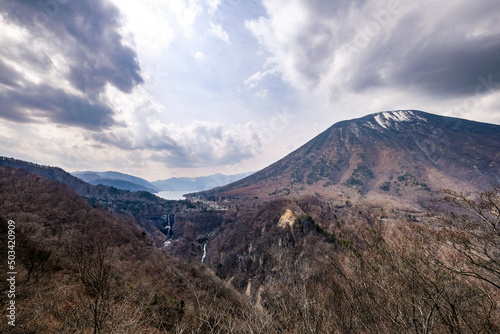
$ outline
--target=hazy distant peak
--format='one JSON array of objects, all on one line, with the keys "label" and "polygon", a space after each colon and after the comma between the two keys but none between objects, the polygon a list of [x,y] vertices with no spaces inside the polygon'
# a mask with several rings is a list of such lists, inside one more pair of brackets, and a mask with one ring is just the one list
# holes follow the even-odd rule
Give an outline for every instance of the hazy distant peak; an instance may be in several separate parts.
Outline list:
[{"label": "hazy distant peak", "polygon": [[89,171],[78,171],[71,174],[77,177],[88,183],[95,185],[101,184],[103,185],[112,186],[116,188],[121,189],[133,191],[139,191],[139,190],[152,192],[154,193],[160,191],[153,184],[146,180],[141,178],[126,174],[118,172],[112,171],[101,172]]},{"label": "hazy distant peak", "polygon": [[219,173],[207,176],[197,177],[175,177],[163,180],[155,181],[151,183],[163,191],[199,191],[206,190],[225,185],[239,180],[253,173],[254,172],[247,172],[233,175],[226,175]]}]

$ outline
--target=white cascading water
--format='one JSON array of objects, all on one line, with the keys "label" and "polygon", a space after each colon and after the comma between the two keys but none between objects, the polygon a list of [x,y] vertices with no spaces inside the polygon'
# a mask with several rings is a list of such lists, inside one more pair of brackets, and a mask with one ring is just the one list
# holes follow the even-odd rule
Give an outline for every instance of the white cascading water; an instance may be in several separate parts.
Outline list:
[{"label": "white cascading water", "polygon": [[206,258],[206,247],[208,243],[207,241],[204,245],[203,250],[203,255],[201,261],[201,263],[205,263],[204,262]]}]

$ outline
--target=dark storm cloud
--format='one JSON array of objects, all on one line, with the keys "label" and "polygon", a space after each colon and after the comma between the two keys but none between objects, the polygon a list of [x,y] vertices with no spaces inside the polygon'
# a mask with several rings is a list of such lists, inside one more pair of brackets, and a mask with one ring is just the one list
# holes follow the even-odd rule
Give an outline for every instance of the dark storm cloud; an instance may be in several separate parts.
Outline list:
[{"label": "dark storm cloud", "polygon": [[138,83],[143,81],[140,75],[140,68],[134,51],[123,45],[121,36],[117,31],[120,27],[120,18],[118,9],[105,0],[89,1],[63,0],[40,0],[10,1],[2,0],[0,5],[7,10],[9,20],[15,21],[31,31],[37,37],[50,39],[54,38],[60,40],[62,51],[71,57],[72,66],[71,75],[75,86],[83,90],[99,90],[108,82],[124,91],[129,91]]},{"label": "dark storm cloud", "polygon": [[18,1],[0,0],[0,6],[5,14],[3,19],[29,30],[30,34],[22,45],[6,45],[0,55],[15,62],[34,64],[38,70],[49,75],[55,69],[50,52],[42,51],[36,54],[31,50],[35,44],[43,44],[52,48],[53,54],[58,54],[62,56],[68,69],[65,79],[71,83],[72,87],[80,91],[83,97],[75,96],[62,89],[51,89],[44,85],[34,85],[25,81],[24,86],[29,85],[32,91],[26,92],[25,88],[21,91],[15,84],[22,84],[22,76],[17,75],[17,80],[9,79],[9,72],[15,74],[12,68],[0,62],[0,70],[4,70],[0,76],[0,83],[13,87],[14,91],[7,91],[2,94],[2,108],[7,104],[14,105],[0,111],[0,115],[7,117],[14,108],[20,115],[9,119],[26,120],[33,116],[31,109],[36,108],[43,111],[42,115],[53,122],[89,128],[98,127],[100,123],[110,125],[113,114],[112,110],[99,101],[98,96],[109,83],[127,94],[138,84],[143,82],[140,72],[140,68],[135,51],[125,45],[118,31],[120,27],[120,18],[118,9],[104,0],[89,1],[63,0],[44,0]]},{"label": "dark storm cloud", "polygon": [[[310,85],[312,88],[321,81],[321,77],[332,63],[332,55],[335,49],[335,36],[325,23],[316,23],[302,30],[301,34],[297,38],[297,42],[301,47],[297,52],[297,69]],[[310,37],[314,35],[314,39]]]},{"label": "dark storm cloud", "polygon": [[353,73],[350,85],[355,91],[361,91],[367,88],[378,86],[413,87],[427,94],[439,96],[464,96],[490,92],[500,87],[494,82],[500,81],[500,33],[473,35],[474,28],[481,23],[479,13],[494,10],[500,14],[500,10],[491,8],[485,2],[485,6],[469,12],[464,10],[449,20],[442,21],[435,25],[429,34],[425,18],[415,13],[405,16],[382,42],[374,37],[375,44],[366,48],[356,67],[350,69]]},{"label": "dark storm cloud", "polygon": [[314,0],[307,0],[309,1],[304,1],[304,5],[309,8],[310,11],[314,13],[315,17],[321,19],[331,19],[332,16],[344,15],[349,9],[355,7],[360,7],[368,1],[366,0],[338,0],[334,1]]},{"label": "dark storm cloud", "polygon": [[[393,84],[418,87],[428,93],[440,95],[471,95],[477,93],[485,93],[492,89],[499,88],[493,83],[500,80],[500,40],[497,36],[481,40],[473,40],[464,43],[438,49],[437,45],[429,46],[421,52],[409,57],[405,65],[391,77]],[[493,82],[489,85],[485,85],[483,81],[490,76]]]},{"label": "dark storm cloud", "polygon": [[22,78],[18,72],[8,66],[3,62],[0,59],[0,84],[2,84],[11,87],[18,87],[18,81]]},{"label": "dark storm cloud", "polygon": [[149,149],[157,151],[165,150],[174,152],[183,150],[178,143],[175,142],[169,135],[165,133],[161,135],[154,133],[152,130],[148,129],[143,132],[146,138],[139,142],[132,140],[133,136],[128,133],[106,132],[94,133],[92,136],[93,141],[101,144],[110,145],[125,150],[138,150]]},{"label": "dark storm cloud", "polygon": [[312,0],[308,1],[304,1],[303,4],[309,14],[309,18],[291,42],[294,46],[296,70],[300,73],[307,84],[313,89],[322,80],[322,76],[328,69],[331,65],[334,59],[335,50],[342,41],[343,36],[350,33],[351,27],[340,25],[333,29],[331,24],[333,18],[344,17],[348,14],[350,8],[361,6],[365,1],[364,0],[352,1],[345,0],[337,1]]},{"label": "dark storm cloud", "polygon": [[[303,17],[297,19],[291,14],[297,11],[298,6],[284,5],[280,0],[265,0],[264,4],[268,10],[269,22],[265,20],[255,21],[247,25],[254,29],[254,33],[273,55],[270,59],[293,85],[301,87],[305,84],[310,88],[328,85],[335,90],[362,92],[367,89],[380,87],[419,91],[427,95],[443,97],[470,96],[479,93],[489,93],[500,88],[500,7],[497,0],[470,1],[460,0],[443,3],[428,1],[419,4],[397,0],[329,1],[315,0],[300,2]],[[274,27],[295,27],[280,32],[278,38],[269,37],[278,35]],[[283,15],[283,10],[291,9],[290,15]]]},{"label": "dark storm cloud", "polygon": [[62,90],[57,89],[44,85],[29,87],[18,90],[10,90],[0,91],[0,116],[4,118],[19,122],[34,122],[41,118],[46,118],[55,123],[72,125],[94,130],[108,126],[115,123],[112,118],[113,112],[109,107],[97,102],[93,103],[86,99],[69,94]]},{"label": "dark storm cloud", "polygon": [[488,23],[497,25],[500,11],[496,1],[483,1],[474,3],[460,2],[445,15],[441,12],[433,12],[428,9],[424,11],[414,10],[401,17],[394,17],[399,22],[392,30],[373,37],[356,67],[353,67],[351,87],[358,92],[370,87],[382,86],[414,88],[430,95],[446,97],[474,95],[478,93],[487,93],[499,88],[494,82],[500,80],[500,35],[497,29],[484,30],[480,28]]}]

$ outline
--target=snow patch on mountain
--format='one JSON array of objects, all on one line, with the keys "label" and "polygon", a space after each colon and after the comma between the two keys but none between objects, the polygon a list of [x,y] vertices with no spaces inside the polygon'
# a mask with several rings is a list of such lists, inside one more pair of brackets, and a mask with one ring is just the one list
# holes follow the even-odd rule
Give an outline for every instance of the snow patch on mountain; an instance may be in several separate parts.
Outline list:
[{"label": "snow patch on mountain", "polygon": [[[411,122],[416,120],[420,120],[426,122],[427,120],[417,115],[411,110],[400,110],[398,111],[382,112],[374,115],[374,119],[379,126],[385,129],[392,128],[398,128],[398,124],[402,122]],[[364,125],[374,129],[375,129],[373,123],[368,122]]]},{"label": "snow patch on mountain", "polygon": [[414,116],[413,112],[409,111],[397,111],[393,112],[383,112],[382,114],[386,119],[393,120],[397,122],[411,121],[412,120],[412,116]]},{"label": "snow patch on mountain", "polygon": [[374,117],[376,122],[382,127],[385,129],[388,129],[386,128],[390,127],[390,122],[389,122],[381,115],[375,115]]}]

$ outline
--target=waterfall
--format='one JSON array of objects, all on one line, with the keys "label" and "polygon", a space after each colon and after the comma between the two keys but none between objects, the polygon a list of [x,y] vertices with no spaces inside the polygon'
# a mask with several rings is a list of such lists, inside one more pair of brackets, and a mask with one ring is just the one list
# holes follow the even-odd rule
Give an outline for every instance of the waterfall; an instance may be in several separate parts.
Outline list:
[{"label": "waterfall", "polygon": [[172,229],[170,217],[170,213],[169,215],[168,213],[167,218],[169,230],[168,231],[167,237],[171,237],[172,235]]},{"label": "waterfall", "polygon": [[208,241],[204,244],[203,251],[203,257],[202,255],[201,263],[205,263],[204,262],[206,258],[206,247],[208,243]]}]

